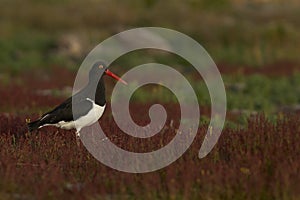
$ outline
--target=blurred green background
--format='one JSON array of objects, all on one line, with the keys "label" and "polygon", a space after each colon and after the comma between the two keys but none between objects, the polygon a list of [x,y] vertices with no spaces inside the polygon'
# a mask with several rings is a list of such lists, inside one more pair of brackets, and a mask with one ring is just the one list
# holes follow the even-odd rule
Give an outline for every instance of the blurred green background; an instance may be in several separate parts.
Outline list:
[{"label": "blurred green background", "polygon": [[[164,1],[152,0],[141,1],[137,0],[88,0],[84,1],[74,0],[1,0],[0,15],[0,67],[1,73],[0,82],[13,83],[13,79],[7,78],[2,74],[12,74],[17,75],[26,70],[45,69],[50,70],[54,67],[62,67],[75,72],[89,51],[102,41],[114,34],[131,28],[147,26],[154,26],[174,29],[190,36],[199,42],[208,52],[217,64],[222,73],[226,88],[228,100],[228,110],[233,113],[245,113],[249,115],[254,113],[261,112],[272,114],[280,112],[291,112],[298,111],[300,103],[300,76],[298,72],[300,60],[300,1],[294,0],[257,0],[253,1],[241,0],[203,0],[199,1],[193,0],[182,1],[178,0],[168,0]],[[133,66],[150,62],[157,62],[170,65],[175,65],[189,77],[193,77],[193,71],[186,71],[179,65],[186,65],[185,61],[173,55],[137,51],[122,57],[115,62],[124,68],[119,69],[121,74]],[[135,94],[134,100],[144,102],[156,98],[166,101],[174,101],[164,89],[160,88],[149,93],[141,90]],[[204,82],[192,79],[196,91],[199,96],[200,105],[209,107],[210,101]]]},{"label": "blurred green background", "polygon": [[258,0],[254,1],[238,0],[204,0],[200,1],[192,0],[183,1],[177,0],[168,0],[164,1],[152,0],[141,1],[137,0],[130,1],[126,0],[88,0],[84,1],[74,0],[1,0],[0,17],[0,50],[1,69],[18,71],[25,67],[30,68],[54,65],[60,65],[76,68],[88,51],[104,39],[115,33],[131,28],[145,26],[156,26],[174,29],[189,35],[203,45],[217,63],[227,63],[233,65],[239,65],[256,67],[281,61],[299,62],[300,45],[300,2],[295,0]]}]

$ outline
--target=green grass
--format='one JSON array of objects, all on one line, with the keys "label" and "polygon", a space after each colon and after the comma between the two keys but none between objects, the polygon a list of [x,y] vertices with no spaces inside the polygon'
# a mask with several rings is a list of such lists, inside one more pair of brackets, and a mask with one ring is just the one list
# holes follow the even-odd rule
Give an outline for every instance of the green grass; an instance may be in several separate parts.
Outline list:
[{"label": "green grass", "polygon": [[[229,111],[238,110],[243,113],[250,114],[253,112],[262,112],[269,114],[279,112],[283,107],[288,106],[292,107],[300,104],[300,73],[296,73],[290,77],[284,77],[272,78],[262,75],[238,76],[223,76],[224,83],[226,88],[227,102],[227,108]],[[156,86],[145,86],[138,89],[131,98],[132,101],[141,102],[153,102],[158,101],[165,102],[177,102],[176,96],[166,88],[162,86]],[[202,81],[192,81],[192,85],[198,97],[199,103],[202,106],[210,106],[210,98],[205,83]]]},{"label": "green grass", "polygon": [[20,72],[26,71],[38,68],[48,68],[52,66],[57,66],[70,67],[64,64],[69,62],[67,57],[65,58],[55,53],[55,40],[56,40],[55,36],[46,34],[41,32],[35,31],[30,32],[28,31],[5,37],[0,38],[0,58],[1,62],[0,69],[8,72],[17,74]]},{"label": "green grass", "polygon": [[215,61],[238,65],[253,66],[261,66],[279,61],[286,61],[299,62],[300,28],[300,10],[299,3],[285,2],[271,2],[267,4],[239,4],[229,0],[220,0],[212,2],[207,0],[199,1],[190,0],[183,3],[179,1],[107,1],[72,1],[68,0],[60,1],[43,1],[29,0],[25,1],[15,0],[10,1],[4,0],[5,5],[0,8],[1,17],[0,24],[0,56],[1,62],[0,69],[11,69],[15,71],[22,70],[24,65],[28,68],[47,66],[55,64],[63,64],[69,67],[75,64],[79,65],[86,53],[82,54],[77,60],[69,56],[58,54],[51,54],[54,46],[58,44],[58,39],[63,35],[71,33],[76,36],[85,38],[84,52],[88,52],[93,47],[106,38],[120,31],[135,27],[148,26],[158,26],[175,29],[191,36],[204,46]]},{"label": "green grass", "polygon": [[290,77],[270,78],[265,77],[262,75],[254,75],[247,77],[236,77],[224,78],[227,85],[227,89],[228,109],[244,109],[258,111],[270,112],[274,112],[280,108],[280,107],[289,105],[291,106],[299,104],[300,100],[299,90],[300,91],[299,85],[300,83],[300,74],[296,73]]}]

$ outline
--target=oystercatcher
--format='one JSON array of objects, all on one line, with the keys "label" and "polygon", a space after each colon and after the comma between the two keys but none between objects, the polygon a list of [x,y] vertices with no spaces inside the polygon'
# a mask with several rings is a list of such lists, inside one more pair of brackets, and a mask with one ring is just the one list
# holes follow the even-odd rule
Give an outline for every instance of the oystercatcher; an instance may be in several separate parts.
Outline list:
[{"label": "oystercatcher", "polygon": [[[102,62],[96,62],[93,66],[89,73],[89,80],[87,85],[80,91],[73,96],[69,98],[61,104],[50,111],[46,113],[39,119],[33,122],[27,124],[28,126],[28,130],[31,132],[45,126],[55,126],[59,128],[70,130],[76,128],[76,134],[79,138],[80,134],[80,130],[84,127],[89,126],[97,122],[102,115],[104,111],[106,103],[105,94],[105,87],[103,77],[104,74],[110,76],[124,84],[128,84],[126,82],[116,75],[107,69],[106,65]],[[72,98],[73,100],[73,105],[76,105],[76,113],[73,113],[72,108]],[[97,85],[96,92],[92,89]],[[101,77],[99,81],[100,75]]]}]

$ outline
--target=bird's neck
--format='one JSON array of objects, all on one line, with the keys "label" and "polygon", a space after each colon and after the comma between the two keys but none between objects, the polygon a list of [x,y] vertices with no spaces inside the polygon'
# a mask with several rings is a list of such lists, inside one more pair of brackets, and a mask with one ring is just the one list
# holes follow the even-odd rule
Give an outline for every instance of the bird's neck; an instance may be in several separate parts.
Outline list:
[{"label": "bird's neck", "polygon": [[96,93],[94,93],[95,91],[93,90],[95,86],[93,82],[89,83],[89,87],[90,87],[88,91],[89,91],[89,95],[88,93],[89,98],[90,98],[94,99],[96,104],[102,106],[104,106],[106,104],[105,93],[105,87],[103,78],[102,76],[97,85],[96,92]]}]

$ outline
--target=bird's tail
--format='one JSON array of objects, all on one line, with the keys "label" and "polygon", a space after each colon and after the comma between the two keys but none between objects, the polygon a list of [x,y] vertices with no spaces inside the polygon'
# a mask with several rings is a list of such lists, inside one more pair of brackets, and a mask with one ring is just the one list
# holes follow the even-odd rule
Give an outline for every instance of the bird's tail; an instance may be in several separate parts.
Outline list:
[{"label": "bird's tail", "polygon": [[33,131],[38,129],[40,125],[40,120],[38,120],[33,122],[27,123],[28,130],[29,132],[33,132]]}]

